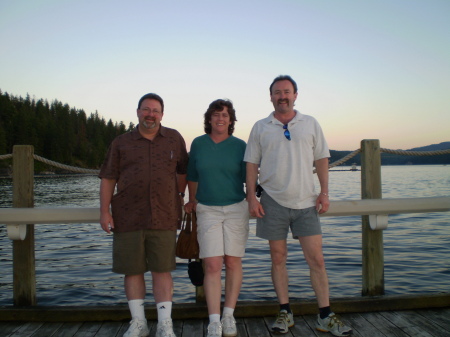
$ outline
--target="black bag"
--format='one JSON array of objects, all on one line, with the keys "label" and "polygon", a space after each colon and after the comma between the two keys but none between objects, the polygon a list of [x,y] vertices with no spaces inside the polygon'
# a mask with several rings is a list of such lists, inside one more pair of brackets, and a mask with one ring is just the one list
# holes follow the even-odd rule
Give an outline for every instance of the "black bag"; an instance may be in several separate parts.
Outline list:
[{"label": "black bag", "polygon": [[203,285],[204,275],[202,263],[201,259],[200,261],[190,261],[188,264],[188,274],[192,284],[195,286],[201,286]]}]

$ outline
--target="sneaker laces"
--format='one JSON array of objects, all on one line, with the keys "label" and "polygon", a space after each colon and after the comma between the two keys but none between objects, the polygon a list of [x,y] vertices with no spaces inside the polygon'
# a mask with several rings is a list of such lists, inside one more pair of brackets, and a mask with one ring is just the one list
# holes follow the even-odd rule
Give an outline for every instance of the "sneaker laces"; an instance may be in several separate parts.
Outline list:
[{"label": "sneaker laces", "polygon": [[232,326],[235,322],[233,316],[229,315],[225,315],[223,318],[222,322],[224,327],[226,326],[229,327],[227,326]]},{"label": "sneaker laces", "polygon": [[334,314],[329,316],[330,320],[328,324],[328,325],[331,329],[334,325],[337,325],[339,327],[344,327],[344,325],[342,321]]},{"label": "sneaker laces", "polygon": [[209,323],[208,329],[208,333],[213,334],[220,334],[222,333],[221,328],[222,327],[220,322],[214,322],[210,324]]},{"label": "sneaker laces", "polygon": [[164,334],[162,335],[165,336],[170,337],[175,336],[172,329],[173,329],[172,320],[170,319],[166,319],[159,323],[158,322],[157,331]]},{"label": "sneaker laces", "polygon": [[284,311],[280,312],[277,316],[277,318],[276,322],[278,323],[282,323],[284,321],[288,319],[288,313]]},{"label": "sneaker laces", "polygon": [[134,319],[129,323],[130,325],[130,327],[134,329],[134,328],[141,329],[142,329],[145,323],[144,321],[138,319]]}]

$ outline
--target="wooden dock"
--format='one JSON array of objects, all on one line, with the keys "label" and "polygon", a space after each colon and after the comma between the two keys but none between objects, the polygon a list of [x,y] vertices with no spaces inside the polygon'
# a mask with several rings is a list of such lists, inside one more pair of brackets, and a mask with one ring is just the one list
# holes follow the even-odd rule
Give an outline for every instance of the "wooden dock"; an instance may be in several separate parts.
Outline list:
[{"label": "wooden dock", "polygon": [[[339,315],[342,319],[352,327],[354,337],[379,337],[402,336],[407,337],[411,336],[430,337],[450,337],[450,307],[445,308],[409,310],[401,311],[388,311],[357,313],[347,313]],[[117,337],[121,337],[128,328],[128,321],[47,322],[5,322],[0,322],[0,337]],[[281,336],[272,333],[269,329],[275,318],[276,317],[259,317],[237,318],[238,337],[266,337]],[[295,326],[291,328],[289,333],[282,335],[287,337],[312,336],[319,337],[332,336],[331,334],[315,331],[315,321],[316,315],[303,315],[295,317]],[[207,320],[203,319],[174,320],[174,330],[177,337],[201,337],[206,336]],[[155,337],[156,321],[149,319],[150,337]]]},{"label": "wooden dock", "polygon": [[[435,337],[450,337],[450,293],[428,294],[385,295],[384,276],[383,231],[387,226],[386,218],[388,214],[449,211],[450,196],[443,196],[438,198],[390,199],[381,199],[381,172],[380,149],[378,141],[362,141],[361,155],[362,191],[362,200],[333,201],[334,208],[327,212],[327,216],[362,215],[362,297],[331,299],[332,308],[353,330],[353,336],[374,337]],[[10,235],[13,240],[13,306],[0,307],[0,337],[122,337],[129,325],[129,311],[127,305],[68,307],[64,306],[54,307],[38,306],[36,290],[34,224],[60,223],[98,223],[99,208],[67,209],[35,209],[33,191],[33,148],[16,146],[14,159],[13,209],[0,209],[1,224],[9,226],[16,235]],[[239,301],[235,312],[239,337],[252,337],[281,336],[271,333],[270,329],[278,309],[278,302],[246,302]],[[207,322],[207,310],[204,303],[174,303],[172,314],[176,337],[206,337]],[[332,334],[315,331],[317,308],[315,300],[290,301],[295,315],[295,326],[284,336],[293,337],[303,336],[328,337]],[[148,304],[145,311],[149,324],[151,337],[155,336],[156,324],[156,309]]]}]

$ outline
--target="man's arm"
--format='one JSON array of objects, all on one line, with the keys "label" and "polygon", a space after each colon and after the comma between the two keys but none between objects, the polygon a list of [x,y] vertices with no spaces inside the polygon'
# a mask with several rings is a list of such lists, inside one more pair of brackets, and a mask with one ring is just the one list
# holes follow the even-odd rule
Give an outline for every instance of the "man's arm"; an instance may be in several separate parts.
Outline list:
[{"label": "man's arm", "polygon": [[328,209],[330,204],[329,197],[328,185],[329,179],[329,170],[328,165],[329,161],[328,158],[321,158],[323,159],[316,160],[315,163],[316,170],[320,185],[321,190],[316,200],[316,208],[319,214],[325,213]]},{"label": "man's arm", "polygon": [[[179,191],[177,192],[181,193],[184,195],[186,189],[187,183],[187,174],[177,174],[177,183]],[[184,197],[181,196],[181,194],[180,195],[180,196],[182,199],[182,204],[184,204]]]},{"label": "man's arm", "polygon": [[113,229],[114,225],[112,216],[110,212],[110,206],[115,187],[116,183],[116,179],[110,179],[102,178],[100,186],[100,222],[102,229],[108,233],[111,233],[111,229]]},{"label": "man's arm", "polygon": [[257,183],[259,165],[247,162],[246,167],[246,182],[247,200],[249,208],[250,215],[254,217],[262,218],[265,214],[262,206],[256,197],[256,181]]}]

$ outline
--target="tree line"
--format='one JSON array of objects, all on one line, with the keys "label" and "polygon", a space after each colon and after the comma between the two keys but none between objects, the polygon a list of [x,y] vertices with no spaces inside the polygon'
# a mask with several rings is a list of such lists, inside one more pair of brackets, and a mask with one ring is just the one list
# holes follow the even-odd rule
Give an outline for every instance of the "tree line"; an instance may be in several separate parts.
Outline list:
[{"label": "tree line", "polygon": [[[103,161],[109,145],[115,137],[136,127],[132,123],[127,127],[121,122],[113,122],[111,119],[107,121],[96,112],[89,115],[82,109],[76,109],[59,101],[55,100],[50,103],[46,100],[32,98],[28,95],[24,98],[11,95],[0,90],[0,154],[8,154],[12,153],[14,145],[34,145],[34,153],[47,159],[68,165],[86,168],[99,168]],[[4,170],[12,164],[10,160],[0,160],[0,169]],[[36,161],[35,168],[37,172],[47,169],[46,165]]]},{"label": "tree line", "polygon": [[[114,122],[110,119],[107,121],[96,112],[88,116],[84,110],[72,108],[68,105],[56,100],[50,103],[46,100],[32,98],[28,95],[24,98],[11,95],[0,90],[0,155],[12,153],[14,145],[33,145],[35,154],[56,162],[78,167],[97,169],[102,163],[109,145],[115,137],[134,128],[134,123],[126,126],[121,122]],[[429,164],[450,164],[450,154],[434,156],[409,156],[388,154],[382,153],[382,165]],[[336,161],[347,155],[351,151],[331,151],[330,163]],[[56,170],[36,160],[35,165],[35,171]],[[426,150],[436,150],[450,147],[450,142],[445,142],[438,145],[427,146]],[[11,160],[0,160],[0,173],[7,171],[11,164]],[[353,163],[360,165],[360,154],[342,165],[347,166]],[[420,148],[411,150],[423,150]]]}]

